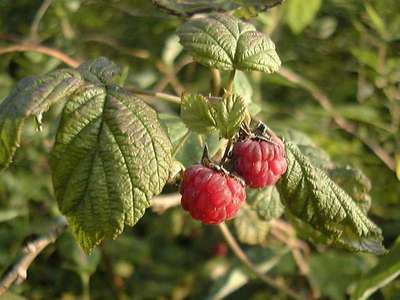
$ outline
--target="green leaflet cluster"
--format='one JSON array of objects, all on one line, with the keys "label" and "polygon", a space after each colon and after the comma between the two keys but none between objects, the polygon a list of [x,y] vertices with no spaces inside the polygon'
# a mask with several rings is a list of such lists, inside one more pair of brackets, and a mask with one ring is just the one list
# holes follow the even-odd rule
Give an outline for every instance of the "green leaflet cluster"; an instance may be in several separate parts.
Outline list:
[{"label": "green leaflet cluster", "polygon": [[268,73],[273,73],[279,69],[281,62],[275,50],[275,45],[269,37],[262,33],[256,30],[252,24],[244,22],[232,16],[225,14],[212,14],[208,16],[200,18],[193,18],[181,26],[178,31],[178,35],[181,43],[185,49],[189,51],[197,61],[209,67],[213,67],[222,70],[232,70],[236,69],[249,71],[254,70],[260,71]]},{"label": "green leaflet cluster", "polygon": [[221,136],[228,139],[234,136],[248,113],[245,101],[239,94],[226,94],[221,98],[207,98],[201,95],[196,95],[188,94],[182,96],[181,111],[181,118],[189,129],[201,134],[206,134],[218,130]]},{"label": "green leaflet cluster", "polygon": [[24,119],[32,115],[40,115],[55,102],[67,98],[50,161],[55,192],[60,210],[67,218],[72,232],[84,250],[89,252],[105,238],[114,238],[122,232],[125,224],[132,226],[142,217],[151,197],[160,193],[168,178],[171,161],[171,144],[160,125],[156,112],[141,100],[127,91],[113,84],[114,79],[119,71],[117,66],[104,57],[84,64],[76,70],[61,70],[42,77],[25,79],[19,83],[15,89],[0,106],[0,130],[2,147],[1,166],[5,167],[11,159],[19,142],[20,133]]}]

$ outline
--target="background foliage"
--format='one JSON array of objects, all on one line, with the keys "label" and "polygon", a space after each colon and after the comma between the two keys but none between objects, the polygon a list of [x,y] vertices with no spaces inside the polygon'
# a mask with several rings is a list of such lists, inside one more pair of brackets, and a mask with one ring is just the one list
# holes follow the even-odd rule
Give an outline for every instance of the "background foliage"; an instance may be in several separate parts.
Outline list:
[{"label": "background foliage", "polygon": [[[400,11],[396,0],[372,1],[315,0],[311,1],[287,0],[284,4],[259,15],[252,21],[257,29],[271,35],[284,67],[300,75],[301,79],[283,74],[266,75],[254,72],[236,83],[234,87],[254,96],[251,108],[260,112],[259,116],[281,131],[288,126],[306,132],[316,145],[324,149],[336,163],[360,168],[372,181],[369,196],[372,200],[370,216],[383,230],[386,247],[391,248],[400,232],[400,183],[393,170],[400,167]],[[29,271],[29,280],[14,288],[4,299],[79,299],[83,297],[95,299],[245,299],[286,299],[283,294],[253,279],[232,254],[219,256],[224,249],[219,232],[210,226],[200,226],[178,208],[172,208],[160,215],[149,212],[134,228],[128,230],[116,241],[107,242],[90,256],[85,256],[67,231],[38,258]],[[39,43],[59,50],[80,61],[105,55],[124,67],[125,87],[139,89],[164,90],[172,94],[179,94],[183,88],[205,93],[209,90],[209,70],[197,64],[185,64],[187,57],[178,43],[174,32],[182,20],[159,11],[147,0],[98,1],[82,0],[61,0],[47,1],[50,5],[38,24],[36,20],[43,1],[3,0],[0,4],[0,99],[4,98],[17,81],[28,75],[46,73],[64,65],[59,60],[40,53],[10,51],[10,46],[26,43]],[[17,152],[14,165],[0,174],[0,270],[6,269],[28,236],[48,231],[49,223],[59,214],[51,185],[48,158],[55,134],[60,107],[55,107],[44,116],[47,125],[37,134],[35,121],[30,121],[21,143],[25,150]],[[242,246],[259,266],[298,291],[312,289],[326,299],[346,299],[346,292],[356,289],[354,283],[369,272],[376,275],[388,270],[385,265],[395,266],[396,256],[382,261],[383,267],[378,266],[378,257],[367,254],[355,254],[333,248],[304,244],[304,266],[296,258],[295,251],[279,240],[262,218],[255,224],[246,224],[244,217],[234,222],[240,236],[244,227],[247,232],[241,240],[258,246]],[[199,158],[202,149],[196,135],[188,136],[190,142],[178,154],[182,161],[189,164]],[[373,295],[371,299],[398,299],[400,295],[400,280],[395,280]],[[332,110],[317,101],[309,92],[317,93],[315,87],[319,87],[330,98]],[[150,99],[152,105],[165,112],[178,113],[176,106]],[[254,14],[254,6],[236,11],[239,16],[248,17]],[[338,116],[352,123],[351,131],[337,124]],[[210,136],[210,144],[217,144],[216,137]],[[353,193],[364,194],[369,193],[361,188]],[[255,213],[247,207],[241,214]],[[166,192],[176,190],[175,186],[167,186]],[[381,278],[371,278],[376,287]],[[375,154],[388,158],[386,164]],[[255,199],[250,205],[256,205],[261,200]],[[175,79],[173,69],[180,71]],[[357,286],[372,286],[364,282]],[[360,289],[353,294],[364,294]],[[392,275],[399,271],[389,269]],[[176,130],[181,130],[175,121]],[[164,117],[171,123],[171,117]]]}]

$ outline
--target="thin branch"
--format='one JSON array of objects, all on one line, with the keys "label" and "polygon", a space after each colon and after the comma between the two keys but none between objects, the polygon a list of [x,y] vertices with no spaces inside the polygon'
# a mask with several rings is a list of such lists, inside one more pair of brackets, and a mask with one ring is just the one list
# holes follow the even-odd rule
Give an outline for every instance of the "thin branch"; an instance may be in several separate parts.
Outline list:
[{"label": "thin branch", "polygon": [[127,47],[123,45],[116,39],[108,36],[102,35],[91,35],[83,39],[86,42],[93,42],[100,43],[115,49],[119,51],[124,54],[137,58],[146,60],[147,59],[153,59],[150,52],[146,50]]},{"label": "thin branch", "polygon": [[176,104],[180,104],[181,102],[181,98],[170,94],[159,92],[150,91],[138,89],[131,86],[127,86],[126,88],[130,91],[135,94],[146,96],[149,96],[157,98]]},{"label": "thin branch", "polygon": [[81,65],[79,61],[72,58],[59,50],[35,44],[16,44],[4,47],[0,47],[0,55],[8,53],[17,52],[35,52],[39,53],[44,54],[57,59],[63,62],[70,67],[75,68]]},{"label": "thin branch", "polygon": [[38,35],[39,25],[41,20],[52,3],[53,0],[44,0],[38,10],[31,25],[30,32],[30,39],[33,41],[37,41],[38,39]]},{"label": "thin branch", "polygon": [[229,76],[226,86],[226,91],[231,92],[233,88],[234,79],[236,74],[236,69],[234,69],[230,72]]},{"label": "thin branch", "polygon": [[390,170],[395,171],[395,161],[386,150],[382,148],[379,144],[372,140],[366,137],[364,137],[358,134],[357,129],[354,124],[350,122],[335,112],[330,99],[312,82],[302,77],[296,73],[289,69],[283,67],[279,70],[279,74],[283,77],[308,91],[313,97],[321,106],[321,107],[331,115],[333,120],[341,129],[350,134],[358,139],[372,151]]},{"label": "thin branch", "polygon": [[221,75],[219,70],[215,68],[211,68],[211,86],[212,96],[219,96],[221,85]]},{"label": "thin branch", "polygon": [[64,218],[60,218],[56,225],[52,229],[49,233],[34,240],[28,243],[23,247],[21,256],[15,264],[4,274],[0,280],[0,295],[4,294],[14,283],[18,284],[23,282],[27,277],[27,271],[29,267],[38,255],[50,244],[55,242],[59,235],[65,230],[66,226],[66,221]]},{"label": "thin branch", "polygon": [[178,193],[174,193],[172,194],[161,195],[151,199],[150,202],[152,209],[155,212],[161,214],[167,210],[167,209],[180,205],[181,201],[181,195]]},{"label": "thin branch", "polygon": [[226,241],[237,258],[257,276],[261,280],[267,284],[281,291],[292,298],[297,300],[301,300],[306,299],[288,287],[282,282],[274,279],[262,273],[258,269],[241,248],[229,230],[225,223],[221,223],[223,224],[218,225],[221,232]]}]

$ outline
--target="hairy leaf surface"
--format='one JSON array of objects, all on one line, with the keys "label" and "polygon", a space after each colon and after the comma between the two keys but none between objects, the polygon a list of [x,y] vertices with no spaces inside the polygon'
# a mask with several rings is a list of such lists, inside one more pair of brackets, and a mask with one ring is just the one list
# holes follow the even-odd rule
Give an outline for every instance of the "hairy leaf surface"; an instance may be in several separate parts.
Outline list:
[{"label": "hairy leaf surface", "polygon": [[220,132],[221,136],[228,139],[232,137],[238,130],[241,124],[245,118],[247,111],[247,107],[244,99],[240,96],[236,94],[229,94],[224,96],[221,100],[211,100],[210,102],[212,110],[212,114],[216,124],[216,126]]},{"label": "hairy leaf surface", "polygon": [[279,193],[275,186],[273,187],[269,187],[262,189],[246,189],[247,198],[247,202],[251,207],[252,209],[256,211],[259,218],[265,221],[269,221],[273,219],[278,218],[282,215],[284,211],[284,207],[281,203]]},{"label": "hairy leaf surface", "polygon": [[62,69],[43,76],[28,77],[20,81],[9,95],[0,105],[0,170],[7,167],[11,161],[20,142],[20,138],[23,125],[26,118],[34,116],[40,121],[42,113],[46,112],[52,104],[72,94],[83,82],[79,73],[75,71],[67,69]]},{"label": "hairy leaf surface", "polygon": [[105,57],[99,57],[99,58],[86,62],[79,66],[77,70],[81,73],[83,78],[87,81],[91,83],[98,84],[109,84],[114,83],[114,79],[115,79],[117,75],[120,75],[121,71],[120,67]]},{"label": "hairy leaf surface", "polygon": [[321,170],[313,166],[296,145],[290,142],[285,142],[288,165],[288,170],[279,182],[278,187],[282,200],[290,212],[295,216],[312,226],[315,230],[319,231],[330,238],[335,242],[352,250],[365,251],[369,251],[378,254],[383,254],[385,250],[381,243],[383,238],[380,229],[360,210],[347,193],[338,186]]},{"label": "hairy leaf surface", "polygon": [[204,134],[212,132],[216,130],[216,122],[213,115],[208,102],[207,98],[199,94],[183,94],[181,102],[181,115],[182,119],[188,128],[200,134]]},{"label": "hairy leaf surface", "polygon": [[142,217],[151,197],[160,193],[168,177],[171,160],[171,144],[158,122],[156,112],[135,96],[116,86],[96,86],[86,85],[65,106],[51,159],[51,166],[53,174],[53,182],[60,209],[67,217],[72,231],[84,250],[89,251],[106,238],[114,238],[122,232],[125,224],[132,226]]},{"label": "hairy leaf surface", "polygon": [[231,70],[235,69],[246,70],[256,70],[268,73],[272,73],[278,70],[281,64],[280,60],[275,50],[275,45],[269,37],[262,33],[257,31],[253,25],[242,21],[232,16],[225,14],[213,14],[206,17],[198,18],[194,18],[182,25],[178,31],[181,43],[193,56],[198,61],[206,66],[213,67],[223,70]]},{"label": "hairy leaf surface", "polygon": [[234,223],[238,238],[242,242],[251,245],[256,245],[264,242],[267,236],[269,229],[269,223],[258,218],[257,213],[248,206],[247,205],[243,205],[240,210],[238,216],[234,218]]},{"label": "hairy leaf surface", "polygon": [[359,169],[348,166],[342,167],[336,167],[328,171],[328,174],[332,180],[333,180],[350,195],[360,209],[365,213],[367,213],[371,205],[371,198],[369,194],[371,187],[371,183],[368,177]]}]

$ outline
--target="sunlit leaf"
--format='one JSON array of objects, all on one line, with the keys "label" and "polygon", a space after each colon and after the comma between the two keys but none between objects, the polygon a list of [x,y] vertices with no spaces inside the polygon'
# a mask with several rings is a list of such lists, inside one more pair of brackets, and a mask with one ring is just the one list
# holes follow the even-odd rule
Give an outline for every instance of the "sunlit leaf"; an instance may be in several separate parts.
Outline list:
[{"label": "sunlit leaf", "polygon": [[232,16],[225,14],[213,14],[206,17],[196,18],[192,18],[181,26],[178,31],[180,41],[186,50],[190,52],[197,61],[209,67],[213,67],[223,70],[231,70],[235,69],[246,70],[256,70],[268,73],[272,73],[278,70],[281,64],[280,60],[275,50],[275,45],[269,37],[262,33],[257,31],[253,25],[242,21]]},{"label": "sunlit leaf", "polygon": [[54,188],[61,212],[66,215],[72,232],[85,251],[89,251],[106,238],[114,238],[122,232],[125,225],[133,226],[143,215],[151,197],[160,193],[168,177],[171,160],[171,144],[158,122],[156,112],[135,96],[116,86],[95,86],[87,85],[66,103],[52,154],[51,164]]}]

